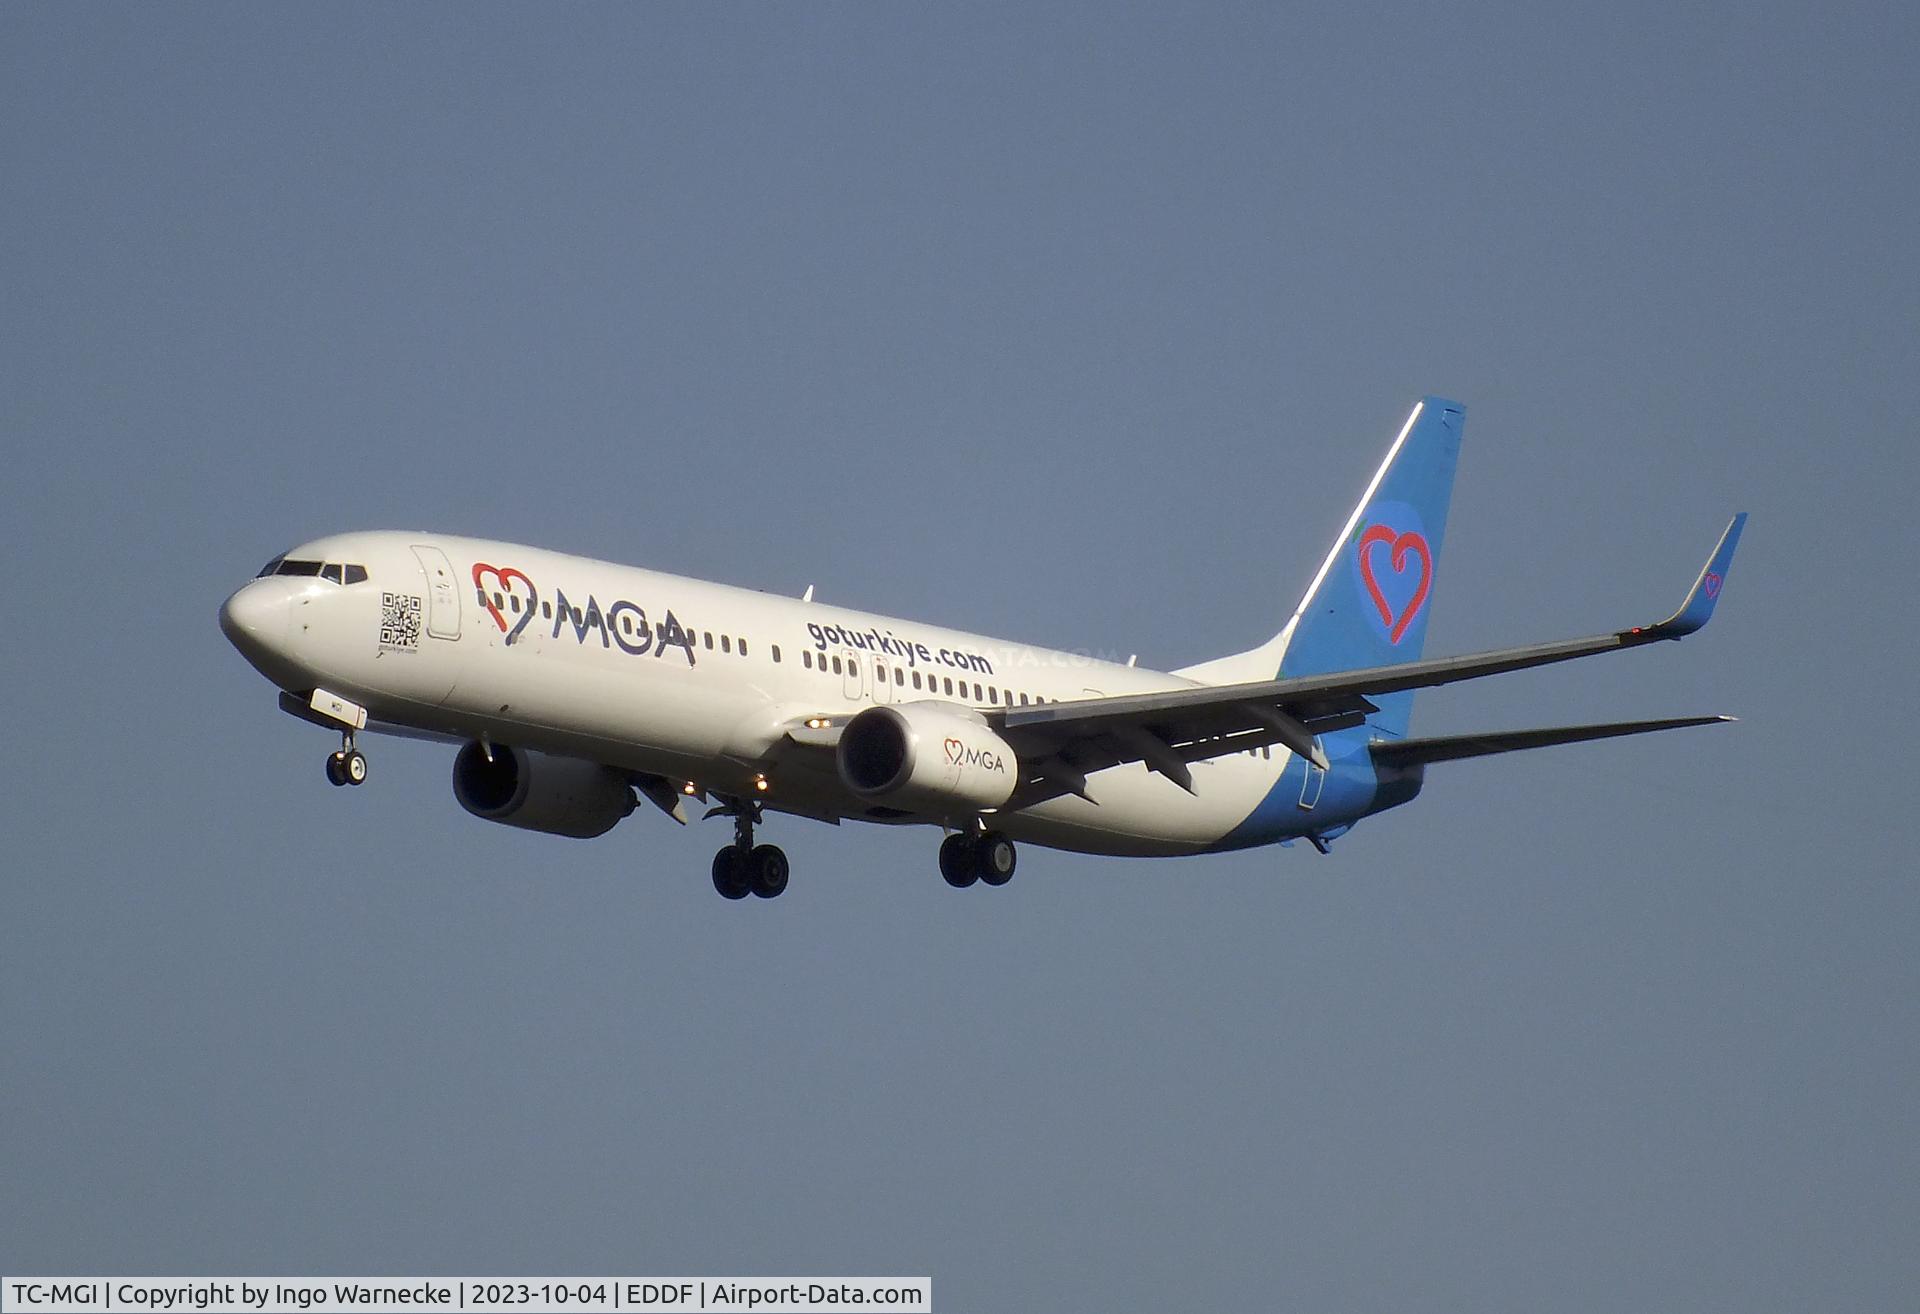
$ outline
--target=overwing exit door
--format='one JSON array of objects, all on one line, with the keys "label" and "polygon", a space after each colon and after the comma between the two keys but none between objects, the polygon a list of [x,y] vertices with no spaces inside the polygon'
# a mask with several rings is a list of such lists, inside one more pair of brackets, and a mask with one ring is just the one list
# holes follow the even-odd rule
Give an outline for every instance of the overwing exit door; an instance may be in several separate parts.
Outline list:
[{"label": "overwing exit door", "polygon": [[1312,810],[1317,804],[1326,779],[1326,771],[1309,761],[1301,758],[1305,767],[1298,807],[1304,810]]}]

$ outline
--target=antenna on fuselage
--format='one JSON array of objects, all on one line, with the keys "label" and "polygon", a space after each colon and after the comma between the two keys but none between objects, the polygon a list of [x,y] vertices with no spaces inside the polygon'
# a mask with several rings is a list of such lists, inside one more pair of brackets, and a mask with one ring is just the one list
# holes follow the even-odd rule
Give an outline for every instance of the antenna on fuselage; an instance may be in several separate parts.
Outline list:
[{"label": "antenna on fuselage", "polygon": [[814,585],[810,584],[805,588],[801,601],[811,603],[814,596]]}]

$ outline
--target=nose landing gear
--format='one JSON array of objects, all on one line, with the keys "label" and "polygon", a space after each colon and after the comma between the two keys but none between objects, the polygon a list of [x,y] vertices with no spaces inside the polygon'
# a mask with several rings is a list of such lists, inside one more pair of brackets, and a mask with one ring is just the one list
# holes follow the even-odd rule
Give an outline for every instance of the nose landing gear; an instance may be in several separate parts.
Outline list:
[{"label": "nose landing gear", "polygon": [[309,722],[341,730],[341,747],[329,756],[326,763],[326,778],[334,786],[359,785],[365,782],[368,774],[367,758],[356,747],[355,732],[368,724],[367,709],[325,689],[315,689],[305,700],[287,691],[280,694],[279,703],[282,710]]},{"label": "nose landing gear", "polygon": [[329,782],[336,786],[352,785],[357,786],[364,783],[368,774],[367,758],[355,747],[353,731],[343,732],[341,748],[328,756],[326,764],[326,775]]}]

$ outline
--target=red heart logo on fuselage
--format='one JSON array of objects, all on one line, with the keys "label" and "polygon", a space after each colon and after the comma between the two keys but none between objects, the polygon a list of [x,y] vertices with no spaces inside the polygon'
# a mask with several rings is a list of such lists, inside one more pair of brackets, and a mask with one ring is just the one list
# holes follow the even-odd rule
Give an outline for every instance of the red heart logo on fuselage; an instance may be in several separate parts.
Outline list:
[{"label": "red heart logo on fuselage", "polygon": [[958,764],[964,751],[964,745],[962,741],[956,738],[946,738],[943,744],[948,764]]},{"label": "red heart logo on fuselage", "polygon": [[[1361,536],[1357,548],[1359,565],[1364,584],[1388,631],[1389,642],[1397,645],[1424,604],[1431,588],[1433,566],[1431,550],[1423,536],[1414,531],[1400,532],[1385,524],[1375,524]],[[1410,600],[1397,616],[1385,595],[1374,572],[1371,549],[1377,544],[1389,547],[1389,560],[1394,572],[1399,575],[1407,570],[1409,555],[1418,555],[1420,573]]]},{"label": "red heart logo on fuselage", "polygon": [[475,563],[472,569],[472,578],[476,589],[480,592],[483,603],[503,633],[508,632],[512,627],[501,610],[495,603],[482,580],[484,576],[491,575],[497,580],[503,592],[512,593],[512,581],[517,579],[525,584],[530,598],[536,595],[534,586],[530,578],[515,568],[509,567],[503,568],[484,563]]}]

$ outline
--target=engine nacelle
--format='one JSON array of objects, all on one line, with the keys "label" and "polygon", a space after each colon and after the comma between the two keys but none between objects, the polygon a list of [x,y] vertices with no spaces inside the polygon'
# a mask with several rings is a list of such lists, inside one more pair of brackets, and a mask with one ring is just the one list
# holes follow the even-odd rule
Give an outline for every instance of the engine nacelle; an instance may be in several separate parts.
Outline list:
[{"label": "engine nacelle", "polygon": [[451,778],[456,799],[472,816],[539,832],[589,839],[604,834],[635,808],[632,788],[621,774],[598,763],[499,745],[492,746],[491,761],[481,743],[469,742],[458,751]]},{"label": "engine nacelle", "polygon": [[894,706],[876,706],[856,714],[842,731],[837,750],[838,769],[845,785],[864,798],[902,807],[960,805],[971,811],[998,807],[1010,797],[1019,781],[1018,761],[1010,747],[981,720],[943,704],[923,702]]}]

